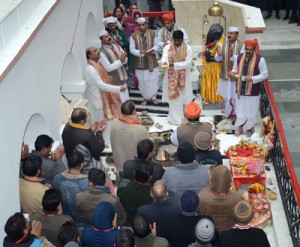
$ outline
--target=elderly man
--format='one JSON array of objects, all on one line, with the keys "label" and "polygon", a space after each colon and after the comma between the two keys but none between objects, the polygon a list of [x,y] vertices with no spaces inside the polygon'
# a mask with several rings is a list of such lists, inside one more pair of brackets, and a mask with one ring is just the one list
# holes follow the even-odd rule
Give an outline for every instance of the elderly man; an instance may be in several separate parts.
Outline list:
[{"label": "elderly man", "polygon": [[170,219],[181,214],[180,208],[178,204],[173,204],[175,203],[170,202],[166,186],[163,180],[159,180],[154,183],[151,189],[151,197],[153,198],[153,202],[144,205],[139,207],[137,211],[139,214],[144,215],[147,220],[148,220],[150,224],[156,223],[157,231],[157,236],[163,237],[167,237],[166,229],[167,231],[168,222]]},{"label": "elderly man", "polygon": [[201,110],[200,105],[194,102],[190,102],[190,103],[186,105],[184,112],[186,117],[188,121],[183,121],[182,125],[177,128],[178,129],[174,131],[171,136],[171,140],[172,144],[177,145],[178,145],[184,142],[188,142],[194,146],[195,149],[195,147],[194,138],[197,133],[201,131],[203,131],[210,134],[211,138],[212,136],[212,126],[210,123],[204,122],[199,122]]},{"label": "elderly man", "polygon": [[[127,62],[127,52],[122,49],[117,43],[113,43],[112,37],[110,33],[105,30],[101,30],[99,33],[99,37],[101,41],[102,45],[100,52],[100,59],[99,61],[103,66],[110,76],[112,76],[112,84],[117,86],[126,85],[128,77],[124,66]],[[122,102],[126,101],[129,97],[127,88],[125,91],[120,93],[120,95]]]},{"label": "elderly man", "polygon": [[77,108],[73,110],[71,117],[71,121],[65,125],[62,135],[63,144],[65,148],[66,156],[72,155],[75,147],[79,144],[85,142],[89,143],[91,149],[91,153],[94,159],[99,160],[101,154],[105,147],[103,138],[102,133],[106,126],[103,122],[96,122],[89,126],[86,124],[87,120],[87,113],[85,109],[81,108]]},{"label": "elderly man", "polygon": [[163,93],[162,100],[168,102],[169,102],[169,114],[168,118],[170,123],[177,125],[181,124],[183,116],[183,110],[185,105],[192,101],[193,97],[192,83],[191,78],[190,68],[192,64],[192,48],[184,42],[183,37],[184,33],[180,30],[176,30],[173,34],[173,39],[170,44],[169,44],[164,47],[162,59],[162,66],[167,68],[167,73],[165,73],[163,84]]},{"label": "elderly man", "polygon": [[100,53],[98,49],[94,47],[91,47],[86,50],[87,65],[86,68],[87,90],[87,94],[89,101],[89,106],[91,114],[92,121],[101,121],[105,119],[109,120],[120,115],[121,99],[119,93],[126,91],[126,84],[119,86],[112,85],[112,77],[108,75],[108,74],[102,64],[98,63],[100,57]]},{"label": "elderly man", "polygon": [[140,124],[136,116],[135,107],[134,103],[129,100],[123,103],[121,107],[122,115],[117,119],[113,120],[110,132],[111,145],[114,158],[115,166],[121,171],[123,171],[123,166],[125,161],[134,159],[135,156],[137,156],[137,146],[139,142],[144,139],[149,139],[148,129],[144,126]]},{"label": "elderly man", "polygon": [[155,35],[154,31],[148,29],[146,19],[141,17],[137,19],[138,27],[138,31],[134,32],[130,38],[130,53],[136,57],[135,64],[135,69],[136,75],[139,81],[139,89],[144,100],[141,105],[146,105],[148,101],[152,100],[153,104],[158,104],[158,101],[156,100],[156,96],[158,89],[158,83],[159,73],[157,60],[155,54],[156,49],[157,51],[157,46],[154,45],[154,39]]},{"label": "elderly man", "polygon": [[121,48],[125,51],[129,51],[129,42],[125,32],[122,30],[122,26],[121,25],[116,17],[111,16],[103,19],[102,20],[106,30],[107,31],[111,34],[112,38],[112,42],[117,44],[121,46]]},{"label": "elderly man", "polygon": [[223,97],[225,101],[225,118],[235,118],[235,113],[236,83],[234,79],[229,77],[228,73],[232,70],[234,62],[240,53],[244,53],[243,43],[238,40],[239,32],[238,27],[229,27],[228,32],[228,37],[217,52],[215,56],[215,61],[222,61],[222,64],[217,94]]},{"label": "elderly man", "polygon": [[155,43],[158,44],[160,50],[162,50],[164,47],[165,46],[170,43],[173,37],[173,35],[174,31],[179,30],[180,30],[183,32],[184,36],[185,37],[183,37],[186,44],[189,44],[190,42],[189,38],[185,30],[184,29],[177,26],[174,21],[174,14],[172,13],[168,13],[163,15],[162,14],[162,18],[165,26],[164,27],[160,29],[155,39]]},{"label": "elderly man", "polygon": [[229,74],[231,78],[235,78],[237,81],[237,95],[236,110],[237,120],[235,124],[238,128],[235,134],[237,136],[241,135],[243,131],[247,131],[247,137],[251,137],[254,132],[254,127],[257,122],[257,117],[259,109],[260,95],[260,90],[261,84],[268,76],[268,72],[266,63],[264,58],[260,54],[256,52],[257,42],[256,40],[245,40],[245,53],[239,55],[234,64],[233,70]]}]

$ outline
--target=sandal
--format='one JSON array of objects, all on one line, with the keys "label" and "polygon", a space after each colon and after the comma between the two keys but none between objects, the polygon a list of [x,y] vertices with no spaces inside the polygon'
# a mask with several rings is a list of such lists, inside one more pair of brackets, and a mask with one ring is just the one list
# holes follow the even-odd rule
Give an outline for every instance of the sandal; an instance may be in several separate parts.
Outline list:
[{"label": "sandal", "polygon": [[210,104],[209,100],[207,99],[203,99],[203,103],[206,104]]}]

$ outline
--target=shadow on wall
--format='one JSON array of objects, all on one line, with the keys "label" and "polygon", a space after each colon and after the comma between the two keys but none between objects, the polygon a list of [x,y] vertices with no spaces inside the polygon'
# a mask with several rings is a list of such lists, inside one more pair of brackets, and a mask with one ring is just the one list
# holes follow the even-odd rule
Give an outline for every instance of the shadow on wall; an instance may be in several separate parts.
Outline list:
[{"label": "shadow on wall", "polygon": [[28,144],[29,148],[30,151],[34,149],[34,144],[37,137],[38,136],[42,134],[45,134],[51,136],[50,130],[48,125],[46,121],[43,117],[42,115],[37,113],[37,114],[32,115],[30,119],[27,124],[24,134],[23,141],[24,144]]}]

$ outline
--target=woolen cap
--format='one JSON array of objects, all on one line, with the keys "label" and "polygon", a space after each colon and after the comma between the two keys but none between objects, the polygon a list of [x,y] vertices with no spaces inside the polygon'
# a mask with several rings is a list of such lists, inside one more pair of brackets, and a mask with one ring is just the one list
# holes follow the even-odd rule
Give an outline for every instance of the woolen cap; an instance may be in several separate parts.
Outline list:
[{"label": "woolen cap", "polygon": [[200,104],[194,103],[196,102],[191,102],[187,104],[184,111],[185,115],[188,119],[196,119],[200,117],[201,109],[199,105]]},{"label": "woolen cap", "polygon": [[200,131],[195,135],[194,140],[195,146],[200,150],[208,150],[210,148],[212,139],[212,134],[204,131]]},{"label": "woolen cap", "polygon": [[177,156],[179,161],[184,164],[186,163],[190,163],[194,161],[195,159],[195,152],[194,148],[191,143],[186,142],[184,142],[180,144],[177,150]]},{"label": "woolen cap", "polygon": [[212,191],[218,194],[228,193],[231,186],[232,180],[232,178],[229,170],[226,166],[222,165],[218,165],[213,171],[211,177],[211,182],[210,180],[211,186],[211,191]]},{"label": "woolen cap", "polygon": [[251,222],[253,215],[253,211],[251,205],[247,202],[243,200],[239,202],[235,206],[233,214],[235,220],[237,224],[244,225],[246,225]]},{"label": "woolen cap", "polygon": [[198,214],[198,210],[200,206],[200,200],[196,192],[192,190],[186,190],[182,195],[179,203],[181,210],[182,214],[186,216],[194,216]]},{"label": "woolen cap", "polygon": [[216,233],[215,226],[213,222],[210,218],[205,217],[201,219],[200,219],[195,227],[194,234],[196,241],[200,244],[205,245],[212,242],[215,238],[216,237]]}]

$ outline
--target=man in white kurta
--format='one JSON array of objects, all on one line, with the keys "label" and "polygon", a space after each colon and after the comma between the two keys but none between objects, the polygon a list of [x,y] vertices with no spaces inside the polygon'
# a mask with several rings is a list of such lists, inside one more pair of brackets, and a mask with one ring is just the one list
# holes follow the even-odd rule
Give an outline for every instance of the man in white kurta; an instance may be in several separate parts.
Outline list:
[{"label": "man in white kurta", "polygon": [[[127,56],[127,52],[122,49],[121,46],[116,43],[113,43],[111,35],[104,29],[99,32],[99,37],[103,46],[100,49],[100,57],[99,61],[104,67],[110,76],[112,76],[112,84],[119,86],[123,85],[127,85],[127,81],[128,77],[124,65],[128,62]],[[120,93],[121,100],[124,102],[130,98],[127,87],[126,90]]]},{"label": "man in white kurta", "polygon": [[234,119],[235,115],[235,111],[236,91],[236,81],[228,76],[228,73],[232,70],[234,62],[240,53],[244,53],[243,42],[239,41],[238,38],[239,32],[238,27],[229,27],[228,34],[227,38],[217,52],[214,59],[218,62],[222,61],[222,65],[219,84],[218,86],[217,95],[222,96],[225,101],[225,117]]},{"label": "man in white kurta", "polygon": [[[126,90],[126,85],[117,86],[108,84],[103,81],[95,67],[87,63],[86,68],[86,73],[87,87],[86,91],[89,102],[89,107],[91,115],[91,121],[101,121],[105,119],[104,114],[102,100],[100,96],[100,90],[107,92],[115,93],[119,93]],[[87,59],[91,59],[97,63],[100,57],[100,54],[98,49],[94,47],[89,47],[86,52]]]},{"label": "man in white kurta", "polygon": [[156,96],[158,89],[158,83],[159,73],[157,60],[155,54],[156,49],[157,51],[157,46],[154,45],[154,41],[155,35],[154,31],[148,29],[147,23],[145,18],[138,18],[137,21],[138,27],[138,31],[134,32],[130,38],[130,53],[135,56],[135,72],[137,77],[139,81],[139,89],[141,94],[144,99],[141,105],[146,105],[150,100],[154,104],[158,104],[158,101],[156,100]]},{"label": "man in white kurta", "polygon": [[180,125],[184,116],[184,111],[185,105],[193,100],[193,96],[191,76],[191,70],[193,54],[192,53],[192,49],[189,45],[184,42],[183,37],[184,33],[180,30],[176,30],[173,34],[173,39],[169,44],[164,47],[162,59],[162,66],[167,68],[164,79],[163,84],[163,93],[162,100],[169,103],[169,121],[171,124]]},{"label": "man in white kurta", "polygon": [[235,135],[237,136],[241,135],[243,131],[247,131],[247,137],[251,137],[254,132],[254,126],[256,125],[259,111],[260,97],[260,90],[261,84],[268,76],[268,72],[266,63],[264,58],[260,56],[259,52],[256,52],[257,42],[256,40],[245,40],[245,53],[239,55],[235,62],[232,70],[229,74],[230,78],[235,78],[237,81],[237,93],[236,110],[237,120],[235,124],[237,128]]},{"label": "man in white kurta", "polygon": [[163,52],[162,51],[165,45],[167,45],[172,39],[173,32],[177,30],[181,30],[183,32],[184,36],[184,40],[186,44],[189,44],[190,42],[189,37],[185,30],[184,29],[177,26],[174,21],[174,14],[170,12],[163,15],[162,16],[163,21],[165,26],[159,30],[159,31],[155,38],[155,44],[157,44],[159,48],[159,52]]}]

